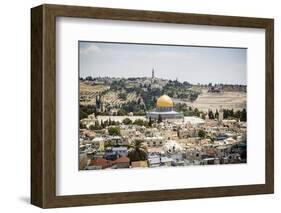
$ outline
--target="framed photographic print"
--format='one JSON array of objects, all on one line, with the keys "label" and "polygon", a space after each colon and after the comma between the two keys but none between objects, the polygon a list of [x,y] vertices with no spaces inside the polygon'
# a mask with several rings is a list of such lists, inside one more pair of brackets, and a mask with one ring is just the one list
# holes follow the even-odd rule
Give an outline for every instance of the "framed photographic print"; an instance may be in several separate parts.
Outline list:
[{"label": "framed photographic print", "polygon": [[32,112],[31,123],[31,203],[42,208],[170,200],[273,193],[274,189],[274,53],[273,33],[274,25],[273,19],[193,14],[59,5],[42,5],[31,9],[31,108]]}]

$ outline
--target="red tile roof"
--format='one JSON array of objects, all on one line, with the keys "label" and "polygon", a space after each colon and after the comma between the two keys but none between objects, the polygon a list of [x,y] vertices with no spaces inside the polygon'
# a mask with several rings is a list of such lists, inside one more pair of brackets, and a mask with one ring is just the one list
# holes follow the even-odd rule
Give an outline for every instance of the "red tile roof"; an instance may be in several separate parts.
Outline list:
[{"label": "red tile roof", "polygon": [[129,163],[130,161],[128,157],[124,156],[123,156],[119,158],[114,161],[113,163]]},{"label": "red tile roof", "polygon": [[111,166],[111,161],[101,158],[97,158],[99,159],[95,159],[91,161],[90,166],[102,166],[100,167],[105,168]]}]

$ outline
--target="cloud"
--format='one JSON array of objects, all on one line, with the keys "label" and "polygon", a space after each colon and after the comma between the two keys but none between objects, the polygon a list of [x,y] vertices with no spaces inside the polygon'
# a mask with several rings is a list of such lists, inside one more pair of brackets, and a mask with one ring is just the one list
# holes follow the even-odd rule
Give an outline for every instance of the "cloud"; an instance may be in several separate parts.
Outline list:
[{"label": "cloud", "polygon": [[83,55],[90,55],[94,54],[99,53],[102,51],[101,48],[100,49],[97,45],[93,44],[90,44],[92,45],[86,45],[88,46],[81,45],[80,48],[80,54]]}]

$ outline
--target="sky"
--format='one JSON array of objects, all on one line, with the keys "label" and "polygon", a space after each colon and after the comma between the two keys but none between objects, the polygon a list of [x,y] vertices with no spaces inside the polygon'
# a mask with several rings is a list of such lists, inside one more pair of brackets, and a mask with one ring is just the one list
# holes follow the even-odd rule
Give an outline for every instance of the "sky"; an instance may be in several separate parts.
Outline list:
[{"label": "sky", "polygon": [[194,46],[157,45],[118,43],[91,42],[79,41],[79,67],[80,77],[85,77],[89,76],[96,77],[142,77],[151,77],[152,69],[154,69],[156,77],[171,80],[186,81],[193,84],[223,83],[226,84],[241,84],[246,85],[247,81],[247,49],[241,48],[202,47]]}]

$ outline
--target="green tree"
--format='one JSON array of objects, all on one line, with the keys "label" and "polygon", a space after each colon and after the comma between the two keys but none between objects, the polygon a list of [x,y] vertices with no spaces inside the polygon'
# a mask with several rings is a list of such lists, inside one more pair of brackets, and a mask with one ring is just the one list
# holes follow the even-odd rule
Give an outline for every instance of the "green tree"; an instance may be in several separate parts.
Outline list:
[{"label": "green tree", "polygon": [[112,126],[108,128],[108,131],[109,135],[120,135],[120,128],[116,126]]},{"label": "green tree", "polygon": [[95,121],[95,125],[94,125],[96,130],[102,129],[101,128],[101,127],[98,120]]},{"label": "green tree", "polygon": [[125,100],[126,100],[127,96],[127,94],[125,93],[119,93],[118,96],[120,99]]},{"label": "green tree", "polygon": [[198,136],[201,138],[205,138],[206,136],[206,132],[202,129],[201,128],[198,132]]},{"label": "green tree", "polygon": [[79,124],[80,129],[86,129],[86,125],[81,122]]},{"label": "green tree", "polygon": [[95,126],[94,125],[90,125],[89,128],[91,130],[95,130]]},{"label": "green tree", "polygon": [[158,121],[156,122],[161,123],[163,121],[162,117],[159,113],[158,117]]},{"label": "green tree", "polygon": [[232,109],[228,111],[230,112],[229,113],[232,118],[234,117],[234,110]]},{"label": "green tree", "polygon": [[105,126],[103,120],[101,120],[101,125],[100,123],[101,128],[105,128]]},{"label": "green tree", "polygon": [[110,121],[106,120],[104,122],[104,127],[105,127],[109,126],[109,122]]},{"label": "green tree", "polygon": [[238,119],[242,118],[241,117],[241,112],[242,111],[238,110],[234,113],[234,117]]},{"label": "green tree", "polygon": [[126,125],[132,124],[132,120],[128,118],[124,118],[126,119],[123,119],[122,123]]},{"label": "green tree", "polygon": [[214,119],[214,115],[211,109],[208,113],[209,119]]},{"label": "green tree", "polygon": [[133,114],[140,116],[144,116],[145,115],[145,111],[144,110],[141,110],[137,111]]},{"label": "green tree", "polygon": [[126,115],[126,111],[124,109],[120,109],[117,111],[117,115],[120,116],[125,116]]},{"label": "green tree", "polygon": [[245,108],[244,108],[241,113],[240,121],[247,121],[247,113]]},{"label": "green tree", "polygon": [[216,108],[215,117],[217,120],[219,117],[219,113],[217,109]]},{"label": "green tree", "polygon": [[223,112],[223,118],[226,119],[229,117],[229,113],[227,109],[224,109]]},{"label": "green tree", "polygon": [[141,119],[136,119],[133,123],[133,124],[141,126],[144,126],[145,125],[145,121],[144,121]]},{"label": "green tree", "polygon": [[148,126],[151,127],[153,122],[152,121],[151,117],[149,117],[149,119]]},{"label": "green tree", "polygon": [[147,159],[147,150],[145,146],[143,145],[143,141],[138,139],[134,141],[132,141],[134,142],[130,145],[128,147],[130,151],[129,150],[128,156],[131,162],[136,161],[148,160]]},{"label": "green tree", "polygon": [[206,114],[204,113],[202,113],[201,117],[202,119],[206,119]]},{"label": "green tree", "polygon": [[82,110],[81,109],[80,107],[79,118],[82,119],[87,118],[88,114]]},{"label": "green tree", "polygon": [[195,116],[199,117],[200,116],[200,112],[199,112],[198,108],[195,108],[193,113],[194,113]]}]

